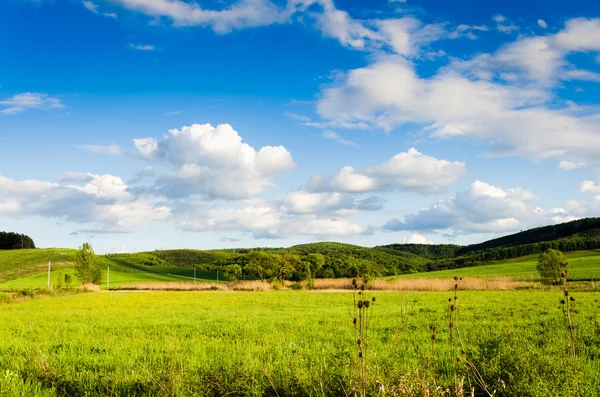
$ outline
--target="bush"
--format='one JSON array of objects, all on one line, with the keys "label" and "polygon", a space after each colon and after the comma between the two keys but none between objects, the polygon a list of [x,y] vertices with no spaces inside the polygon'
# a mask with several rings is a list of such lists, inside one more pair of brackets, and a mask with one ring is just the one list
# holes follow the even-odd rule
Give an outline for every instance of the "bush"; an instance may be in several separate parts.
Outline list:
[{"label": "bush", "polygon": [[65,287],[66,289],[70,289],[72,281],[72,276],[69,274],[65,274],[64,279]]},{"label": "bush", "polygon": [[28,297],[33,298],[35,295],[35,291],[31,288],[27,288],[20,291],[19,294],[24,297]]},{"label": "bush", "polygon": [[12,295],[4,293],[0,293],[0,304],[5,303],[11,303],[12,301]]},{"label": "bush", "polygon": [[299,283],[294,283],[290,285],[290,288],[293,290],[299,290],[303,289],[302,285]]}]

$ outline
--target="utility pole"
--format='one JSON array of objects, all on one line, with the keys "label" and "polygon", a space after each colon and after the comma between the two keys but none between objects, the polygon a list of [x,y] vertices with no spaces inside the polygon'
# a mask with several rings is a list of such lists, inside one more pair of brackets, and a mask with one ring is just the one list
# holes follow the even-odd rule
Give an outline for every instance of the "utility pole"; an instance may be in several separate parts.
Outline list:
[{"label": "utility pole", "polygon": [[109,289],[110,272],[110,266],[107,266],[107,289]]},{"label": "utility pole", "polygon": [[47,286],[48,290],[50,289],[50,285],[51,281],[50,277],[51,275],[51,261],[49,261],[48,264],[48,281]]}]

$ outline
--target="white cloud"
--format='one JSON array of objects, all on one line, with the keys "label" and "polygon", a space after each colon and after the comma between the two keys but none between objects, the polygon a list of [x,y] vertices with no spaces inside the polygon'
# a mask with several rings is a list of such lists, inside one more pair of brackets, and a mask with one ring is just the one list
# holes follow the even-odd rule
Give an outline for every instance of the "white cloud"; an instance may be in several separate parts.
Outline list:
[{"label": "white cloud", "polygon": [[246,28],[263,26],[287,22],[296,9],[291,1],[287,7],[282,8],[267,0],[241,0],[221,10],[204,9],[196,2],[187,2],[180,0],[114,0],[114,2],[130,10],[143,13],[150,16],[170,18],[175,26],[208,26],[218,33],[225,33],[235,30]]},{"label": "white cloud", "polygon": [[491,18],[496,22],[496,30],[497,30],[503,33],[509,34],[515,32],[519,30],[519,27],[514,24],[508,20],[508,18],[502,15],[496,15]]},{"label": "white cloud", "polygon": [[386,223],[383,230],[394,231],[406,230],[413,231],[438,231],[451,230],[455,233],[463,234],[474,233],[503,233],[546,224],[553,222],[562,222],[570,216],[563,208],[544,210],[536,206],[536,198],[532,193],[520,188],[514,188],[505,190],[476,180],[467,191],[458,192],[454,197],[443,199],[430,207],[413,214],[406,215],[403,220],[393,219]]},{"label": "white cloud", "polygon": [[6,106],[5,109],[0,110],[0,113],[10,115],[19,113],[29,109],[49,110],[60,109],[65,107],[58,98],[51,97],[46,94],[34,92],[28,92],[26,93],[18,94],[4,101],[0,101],[0,105]]},{"label": "white cloud", "polygon": [[394,19],[380,20],[376,21],[381,37],[381,41],[391,47],[395,53],[409,57],[418,55],[422,47],[445,36],[446,32],[443,25],[434,24],[426,25],[422,22],[412,17],[407,17],[399,19]]},{"label": "white cloud", "polygon": [[94,13],[98,14],[98,6],[92,2],[90,1],[83,1],[82,3],[85,8]]},{"label": "white cloud", "polygon": [[583,18],[575,18],[567,21],[564,29],[557,33],[553,38],[555,45],[567,52],[577,52],[600,51],[600,18],[593,19]]},{"label": "white cloud", "polygon": [[333,131],[329,130],[325,130],[321,135],[321,138],[328,140],[332,140],[341,144],[349,146],[356,146],[358,145],[354,142],[350,140],[345,139],[338,134]]},{"label": "white cloud", "polygon": [[155,49],[155,47],[151,45],[138,45],[131,43],[129,45],[130,48],[141,51],[154,51]]},{"label": "white cloud", "polygon": [[298,214],[334,214],[338,216],[346,216],[351,215],[359,211],[376,211],[382,209],[384,200],[379,197],[371,196],[365,199],[358,199],[352,196],[335,192],[333,193],[318,193],[300,191],[288,193],[280,199],[275,201],[279,202],[279,210],[285,213]]},{"label": "white cloud", "polygon": [[575,162],[563,160],[564,161],[560,161],[558,167],[563,170],[568,170],[581,168],[587,165],[583,162]]},{"label": "white cloud", "polygon": [[101,13],[99,11],[98,5],[90,1],[82,1],[83,6],[88,10],[93,13],[96,14],[115,19],[117,19],[117,15],[114,13],[109,13],[105,12]]},{"label": "white cloud", "polygon": [[[506,45],[493,54],[480,54],[467,61],[455,60],[429,78],[420,78],[416,72],[414,64],[399,56],[378,56],[373,63],[365,67],[349,71],[330,85],[323,88],[317,103],[317,111],[325,122],[351,126],[360,124],[389,131],[401,125],[416,124],[423,126],[422,132],[441,138],[458,137],[482,140],[490,143],[492,153],[497,155],[516,154],[527,154],[537,158],[551,157],[571,162],[580,161],[597,165],[596,153],[600,148],[600,114],[595,107],[582,108],[573,104],[557,101],[553,89],[561,78],[593,80],[597,78],[595,73],[575,69],[568,63],[566,45],[558,46],[557,41],[563,31],[556,35],[524,37]],[[567,22],[568,37],[572,39],[572,31],[585,31],[591,34],[596,22],[576,20]],[[571,50],[592,50],[596,42],[575,42],[562,38],[562,43],[569,43]]]},{"label": "white cloud", "polygon": [[195,124],[191,126],[185,126],[181,130],[173,129],[160,141],[151,138],[135,139],[134,143],[140,155],[155,161],[165,161],[175,167],[171,173],[157,177],[155,190],[161,194],[173,198],[178,198],[201,195],[211,198],[236,199],[247,198],[273,185],[272,177],[292,168],[295,164],[289,151],[282,146],[265,146],[257,151],[242,140],[238,133],[228,124],[222,124],[215,127],[209,124]]},{"label": "white cloud", "polygon": [[247,206],[240,208],[217,209],[205,211],[194,210],[176,215],[178,226],[183,230],[200,232],[209,231],[226,231],[231,230],[248,232],[253,234],[254,238],[281,238],[300,235],[313,236],[356,236],[368,233],[369,229],[355,224],[345,219],[322,217],[313,214],[303,215],[289,215],[274,209],[269,206]]},{"label": "white cloud", "polygon": [[156,220],[163,220],[169,217],[170,209],[163,205],[158,205],[154,198],[135,196],[128,191],[128,186],[118,177],[107,174],[101,175],[74,173],[68,173],[62,180],[68,184],[46,182],[34,180],[17,181],[0,176],[0,202],[9,203],[2,206],[2,215],[15,217],[36,216],[58,219],[78,223],[89,223],[100,226],[104,231],[115,231],[128,230],[144,223]]},{"label": "white cloud", "polygon": [[433,243],[429,241],[426,237],[418,233],[413,233],[407,238],[403,238],[402,241],[403,244],[433,244]]},{"label": "white cloud", "polygon": [[548,27],[547,23],[543,20],[542,19],[538,19],[537,24],[538,22],[538,24],[541,28],[546,29]]},{"label": "white cloud", "polygon": [[82,145],[81,148],[89,151],[93,153],[116,156],[117,155],[122,155],[124,152],[120,146],[116,145]]},{"label": "white cloud", "polygon": [[344,167],[336,174],[332,176],[318,174],[311,177],[308,184],[308,189],[317,192],[324,192],[331,191],[338,192],[359,193],[372,191],[397,189],[424,194],[440,192],[445,190],[447,186],[455,182],[466,173],[465,163],[459,162],[450,162],[446,160],[440,160],[423,154],[412,148],[406,152],[399,153],[387,161],[378,165],[361,170],[357,170],[349,166]]}]

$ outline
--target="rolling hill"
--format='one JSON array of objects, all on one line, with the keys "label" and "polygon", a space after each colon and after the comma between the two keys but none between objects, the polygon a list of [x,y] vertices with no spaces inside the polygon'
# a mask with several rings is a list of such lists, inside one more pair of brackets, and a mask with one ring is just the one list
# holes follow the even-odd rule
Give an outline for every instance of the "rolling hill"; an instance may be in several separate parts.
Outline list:
[{"label": "rolling hill", "polygon": [[[408,244],[394,244],[370,248],[335,242],[323,242],[298,245],[286,248],[272,248],[205,250],[182,249],[174,250],[161,250],[128,254],[97,255],[96,265],[103,270],[110,266],[112,286],[127,283],[151,281],[177,281],[194,279],[194,268],[199,279],[215,280],[219,271],[222,281],[224,271],[233,274],[239,267],[238,277],[276,277],[279,268],[288,268],[286,278],[300,280],[310,276],[317,277],[352,277],[362,273],[377,277],[432,272],[428,275],[445,276],[443,272],[466,267],[462,272],[472,275],[481,274],[508,275],[517,273],[532,276],[536,255],[550,248],[572,253],[572,257],[578,257],[577,251],[585,252],[586,262],[579,279],[596,278],[595,268],[600,268],[599,252],[594,250],[600,249],[600,218],[588,218],[575,221],[532,229],[477,244],[465,246],[446,244],[430,245]],[[0,286],[16,287],[33,284],[43,286],[47,281],[45,272],[48,261],[52,261],[52,267],[55,272],[72,273],[76,250],[51,248],[47,249],[28,249],[0,250]]]}]

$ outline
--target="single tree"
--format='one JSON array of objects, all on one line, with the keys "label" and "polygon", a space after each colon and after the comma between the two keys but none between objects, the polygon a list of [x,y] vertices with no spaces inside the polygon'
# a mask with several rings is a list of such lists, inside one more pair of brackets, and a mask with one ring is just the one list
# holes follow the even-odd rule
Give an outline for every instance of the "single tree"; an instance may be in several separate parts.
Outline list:
[{"label": "single tree", "polygon": [[546,284],[557,284],[561,279],[561,267],[566,267],[567,259],[560,251],[554,249],[550,249],[539,255],[536,269],[539,273],[542,282]]},{"label": "single tree", "polygon": [[93,249],[89,243],[84,243],[80,248],[76,256],[75,275],[83,285],[91,283],[98,284],[101,278],[101,271],[94,266],[95,256]]}]

